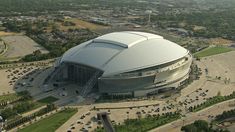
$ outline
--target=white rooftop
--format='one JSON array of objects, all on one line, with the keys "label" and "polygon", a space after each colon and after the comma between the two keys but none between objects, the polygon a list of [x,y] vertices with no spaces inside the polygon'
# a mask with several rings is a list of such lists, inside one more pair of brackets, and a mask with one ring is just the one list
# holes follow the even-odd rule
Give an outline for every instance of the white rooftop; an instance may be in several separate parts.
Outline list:
[{"label": "white rooftop", "polygon": [[117,45],[126,48],[128,48],[138,43],[145,41],[149,39],[163,39],[163,37],[161,36],[156,35],[148,33],[140,32],[131,32],[125,31],[127,32],[116,32],[104,35],[94,39],[93,42],[100,43],[107,43]]},{"label": "white rooftop", "polygon": [[103,77],[131,71],[149,67],[159,65],[173,61],[181,58],[187,55],[189,51],[182,47],[172,42],[165,39],[161,36],[156,35],[148,33],[140,32],[136,32],[126,31],[124,32],[116,32],[104,35],[76,46],[67,51],[62,57],[61,62],[71,62],[85,65],[93,67],[104,71]]}]

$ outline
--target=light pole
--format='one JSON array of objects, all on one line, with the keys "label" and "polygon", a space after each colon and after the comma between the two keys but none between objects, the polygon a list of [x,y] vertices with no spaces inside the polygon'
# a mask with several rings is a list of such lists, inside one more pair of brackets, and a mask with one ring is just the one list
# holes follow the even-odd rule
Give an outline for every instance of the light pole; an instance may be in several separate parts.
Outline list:
[{"label": "light pole", "polygon": [[4,131],[3,130],[3,126],[4,120],[2,116],[0,116],[0,132]]}]

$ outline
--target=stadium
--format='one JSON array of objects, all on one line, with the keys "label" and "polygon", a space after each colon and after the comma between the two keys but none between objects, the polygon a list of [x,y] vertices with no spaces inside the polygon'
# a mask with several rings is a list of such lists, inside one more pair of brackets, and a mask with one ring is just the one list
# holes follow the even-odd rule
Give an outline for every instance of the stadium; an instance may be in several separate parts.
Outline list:
[{"label": "stadium", "polygon": [[77,84],[77,88],[76,91],[83,96],[86,96],[93,91],[106,95],[127,95],[135,97],[157,94],[163,92],[173,89],[175,89],[182,85],[189,76],[190,68],[192,61],[192,56],[189,51],[179,45],[165,39],[161,36],[149,33],[129,31],[124,31],[122,32],[116,32],[107,34],[88,41],[81,44],[70,49],[56,62],[55,67],[54,78],[58,84],[64,82]]}]

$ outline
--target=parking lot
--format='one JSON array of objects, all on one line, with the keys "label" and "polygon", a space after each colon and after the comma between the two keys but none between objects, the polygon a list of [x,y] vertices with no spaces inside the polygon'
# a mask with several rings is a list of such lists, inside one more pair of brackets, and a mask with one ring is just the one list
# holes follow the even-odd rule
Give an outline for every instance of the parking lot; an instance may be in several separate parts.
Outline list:
[{"label": "parking lot", "polygon": [[41,92],[40,87],[42,85],[43,81],[47,75],[49,69],[47,68],[50,67],[48,64],[37,64],[36,62],[34,66],[33,62],[31,65],[28,65],[20,64],[17,66],[6,68],[0,70],[0,82],[1,86],[0,91],[0,95],[17,92],[25,90],[28,90],[32,94]]}]

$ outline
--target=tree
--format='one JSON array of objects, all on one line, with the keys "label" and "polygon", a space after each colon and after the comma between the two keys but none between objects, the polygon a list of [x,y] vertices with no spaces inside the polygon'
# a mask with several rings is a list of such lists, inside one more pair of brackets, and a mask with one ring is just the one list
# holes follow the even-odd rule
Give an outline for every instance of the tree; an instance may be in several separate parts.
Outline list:
[{"label": "tree", "polygon": [[33,53],[33,55],[38,56],[42,54],[40,50],[35,50]]}]

